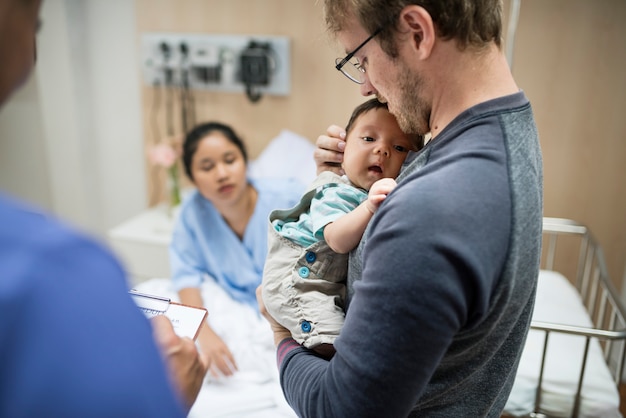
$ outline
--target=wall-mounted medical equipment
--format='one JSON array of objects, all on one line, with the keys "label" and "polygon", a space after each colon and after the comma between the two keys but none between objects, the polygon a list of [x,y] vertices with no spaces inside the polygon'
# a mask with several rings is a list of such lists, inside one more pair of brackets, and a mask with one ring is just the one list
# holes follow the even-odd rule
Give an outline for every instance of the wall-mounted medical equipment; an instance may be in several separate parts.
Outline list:
[{"label": "wall-mounted medical equipment", "polygon": [[225,92],[245,93],[251,101],[256,102],[264,95],[288,95],[290,91],[290,62],[289,39],[284,37],[261,35],[226,35],[204,34],[162,33],[144,33],[141,38],[141,48],[142,70],[144,83],[151,86],[168,85],[178,86],[188,89],[201,89]]}]

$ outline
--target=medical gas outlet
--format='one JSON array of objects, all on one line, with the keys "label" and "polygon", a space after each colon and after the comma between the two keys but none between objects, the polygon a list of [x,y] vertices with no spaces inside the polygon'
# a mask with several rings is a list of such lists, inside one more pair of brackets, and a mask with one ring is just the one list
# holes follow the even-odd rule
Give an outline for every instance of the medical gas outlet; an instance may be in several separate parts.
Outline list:
[{"label": "medical gas outlet", "polygon": [[246,94],[251,101],[256,102],[264,95],[275,95],[284,96],[290,94],[290,43],[287,37],[260,35],[232,35],[153,33],[144,33],[141,38],[142,58],[142,70],[144,83],[151,86],[177,86],[193,89],[199,89]]}]

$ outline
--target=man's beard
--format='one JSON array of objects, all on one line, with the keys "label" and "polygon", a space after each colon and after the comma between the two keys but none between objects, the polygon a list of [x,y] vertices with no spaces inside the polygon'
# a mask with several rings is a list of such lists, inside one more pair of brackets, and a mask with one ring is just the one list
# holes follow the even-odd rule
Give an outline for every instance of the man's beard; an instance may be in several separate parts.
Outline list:
[{"label": "man's beard", "polygon": [[399,77],[397,84],[400,94],[399,102],[393,112],[401,129],[406,133],[411,134],[417,134],[422,136],[430,132],[430,128],[429,123],[430,119],[431,107],[422,97],[421,93],[424,91],[426,83],[422,77],[418,74],[412,73],[402,62],[398,61],[399,71]]}]

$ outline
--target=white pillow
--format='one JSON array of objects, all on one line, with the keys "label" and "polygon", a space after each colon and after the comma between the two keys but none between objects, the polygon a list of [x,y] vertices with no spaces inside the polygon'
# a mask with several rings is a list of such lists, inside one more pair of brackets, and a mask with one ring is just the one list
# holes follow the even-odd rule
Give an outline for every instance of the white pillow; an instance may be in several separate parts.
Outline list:
[{"label": "white pillow", "polygon": [[316,175],[316,166],[313,157],[313,153],[315,146],[312,142],[305,138],[288,130],[282,130],[278,136],[272,140],[262,152],[257,159],[250,161],[248,169],[248,175],[253,178],[293,178],[298,180],[304,185],[310,184],[314,179]]}]

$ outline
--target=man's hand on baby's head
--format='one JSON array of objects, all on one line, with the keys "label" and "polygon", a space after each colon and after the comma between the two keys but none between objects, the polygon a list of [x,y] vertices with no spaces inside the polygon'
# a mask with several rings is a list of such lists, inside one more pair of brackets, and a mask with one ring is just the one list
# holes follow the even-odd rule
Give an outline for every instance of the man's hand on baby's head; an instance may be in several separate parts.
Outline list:
[{"label": "man's hand on baby's head", "polygon": [[317,168],[317,175],[324,171],[332,171],[340,175],[344,174],[341,164],[343,160],[343,151],[345,147],[345,130],[336,125],[329,126],[325,135],[320,135],[316,142],[316,148],[314,152],[314,158]]},{"label": "man's hand on baby's head", "polygon": [[395,180],[391,178],[383,178],[373,183],[370,189],[368,194],[368,198],[366,202],[366,207],[370,212],[375,213],[382,202],[387,196],[396,186],[397,184]]}]

